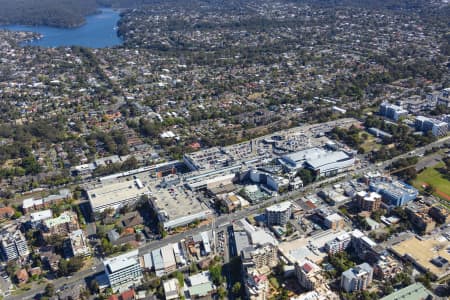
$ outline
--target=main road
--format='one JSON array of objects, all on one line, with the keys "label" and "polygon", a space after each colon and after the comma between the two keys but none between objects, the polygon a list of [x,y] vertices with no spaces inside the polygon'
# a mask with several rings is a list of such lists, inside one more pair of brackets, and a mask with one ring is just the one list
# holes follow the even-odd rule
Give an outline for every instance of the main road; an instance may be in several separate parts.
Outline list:
[{"label": "main road", "polygon": [[[378,169],[382,170],[393,162],[401,158],[405,158],[410,156],[421,155],[434,147],[438,147],[450,140],[450,135],[423,147],[417,148],[412,152],[400,155],[376,165],[372,164],[365,168],[360,168],[351,173],[340,175],[336,177],[326,179],[312,184],[305,188],[268,199],[259,204],[230,214],[218,216],[213,223],[217,230],[222,230],[236,220],[244,218],[251,215],[272,204],[290,199],[297,198],[318,187],[333,182],[346,180],[352,177],[361,175],[370,171],[374,171]],[[144,244],[139,247],[139,255],[143,255],[161,247],[169,243],[175,243],[188,236],[197,234],[204,231],[213,229],[211,225],[204,225],[199,227],[180,233],[169,236],[163,239],[149,242]],[[71,278],[60,278],[52,281],[56,290],[65,285],[70,286],[74,286],[83,281],[87,277],[91,276],[103,270],[102,262],[96,262],[92,268],[83,270],[76,273]],[[41,284],[38,288],[24,292],[19,295],[12,295],[5,297],[5,299],[12,300],[32,299],[35,295],[44,293],[45,286]]]}]

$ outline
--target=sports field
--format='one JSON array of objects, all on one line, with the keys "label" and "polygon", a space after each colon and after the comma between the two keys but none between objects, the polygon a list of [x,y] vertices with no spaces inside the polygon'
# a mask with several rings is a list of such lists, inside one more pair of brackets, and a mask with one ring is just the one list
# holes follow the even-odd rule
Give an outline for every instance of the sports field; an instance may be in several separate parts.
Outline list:
[{"label": "sports field", "polygon": [[432,167],[427,168],[418,174],[417,178],[413,181],[413,185],[420,190],[423,190],[427,185],[431,185],[435,190],[434,194],[445,200],[450,201],[450,181],[444,178],[441,174],[437,169],[444,167],[444,163],[440,163]]}]

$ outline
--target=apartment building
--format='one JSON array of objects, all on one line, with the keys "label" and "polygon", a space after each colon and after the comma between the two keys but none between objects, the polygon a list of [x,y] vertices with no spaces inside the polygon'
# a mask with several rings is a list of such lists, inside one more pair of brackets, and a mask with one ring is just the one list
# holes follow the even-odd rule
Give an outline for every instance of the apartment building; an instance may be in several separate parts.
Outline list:
[{"label": "apartment building", "polygon": [[295,264],[295,273],[298,281],[300,285],[304,288],[308,290],[316,290],[320,286],[321,286],[325,283],[325,279],[322,274],[322,269],[317,265],[310,261],[306,260],[304,261],[300,261]]},{"label": "apartment building", "polygon": [[360,210],[362,211],[366,211],[371,212],[376,211],[380,208],[381,202],[381,198],[382,198],[380,194],[373,192],[359,191],[361,192],[356,193],[356,201]]},{"label": "apartment building", "polygon": [[364,263],[348,270],[343,272],[341,278],[341,287],[345,292],[349,292],[366,290],[372,281],[373,273],[373,269],[368,263]]},{"label": "apartment building", "polygon": [[7,261],[9,261],[26,256],[30,253],[27,244],[26,240],[24,236],[20,230],[11,228],[10,230],[6,230],[1,233],[1,250],[3,258]]},{"label": "apartment building", "polygon": [[269,243],[258,247],[251,246],[243,249],[241,253],[242,262],[244,269],[252,267],[252,268],[259,269],[265,266],[271,267],[275,267],[277,265],[278,261],[277,251],[277,247]]},{"label": "apartment building", "polygon": [[292,211],[291,212],[292,203],[288,201],[284,201],[286,202],[279,203],[266,208],[266,217],[267,223],[269,226],[274,225],[285,226],[291,217]]}]

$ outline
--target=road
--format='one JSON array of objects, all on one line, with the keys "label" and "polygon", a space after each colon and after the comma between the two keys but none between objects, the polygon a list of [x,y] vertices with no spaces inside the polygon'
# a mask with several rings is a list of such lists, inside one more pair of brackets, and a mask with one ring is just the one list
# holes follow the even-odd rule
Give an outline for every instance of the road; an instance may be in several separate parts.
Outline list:
[{"label": "road", "polygon": [[[361,175],[370,171],[374,171],[378,169],[382,170],[396,160],[410,156],[422,155],[426,151],[434,147],[438,147],[450,140],[450,136],[441,139],[421,148],[417,148],[413,154],[407,153],[388,160],[376,165],[372,164],[365,168],[360,168],[349,174],[344,174],[336,177],[330,178],[314,183],[303,189],[286,193],[280,196],[276,196],[265,201],[257,205],[226,215],[222,215],[218,217],[212,222],[217,230],[225,230],[233,221],[241,219],[256,213],[263,208],[272,204],[293,198],[300,197],[306,193],[318,187],[331,182],[342,181],[347,180],[352,177]],[[197,234],[204,231],[212,229],[211,224],[195,228],[182,233],[169,236],[161,240],[152,241],[139,247],[139,255],[143,255],[161,247],[169,243],[175,243],[188,236]],[[103,270],[102,263],[98,261],[94,266],[95,269],[89,269],[78,272],[70,278],[62,278],[54,280],[55,289],[61,288],[64,284],[69,285],[74,285],[88,277],[93,275]],[[31,299],[37,294],[44,292],[45,285],[41,285],[38,289],[27,291],[17,296],[12,296],[5,297],[5,299],[12,300]]]}]

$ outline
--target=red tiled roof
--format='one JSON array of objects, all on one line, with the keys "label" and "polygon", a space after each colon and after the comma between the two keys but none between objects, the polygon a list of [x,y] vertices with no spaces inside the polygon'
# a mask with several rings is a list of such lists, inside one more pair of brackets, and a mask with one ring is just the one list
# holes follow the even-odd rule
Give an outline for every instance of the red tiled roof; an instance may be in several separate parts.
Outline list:
[{"label": "red tiled roof", "polygon": [[306,263],[302,266],[302,267],[305,272],[308,273],[314,268],[310,265],[311,264]]},{"label": "red tiled roof", "polygon": [[0,208],[0,217],[3,216],[7,216],[5,215],[12,216],[15,212],[15,210],[11,207],[4,207]]},{"label": "red tiled roof", "polygon": [[133,300],[135,297],[135,293],[133,289],[129,290],[128,290],[124,292],[119,296],[121,296],[121,300]]}]

